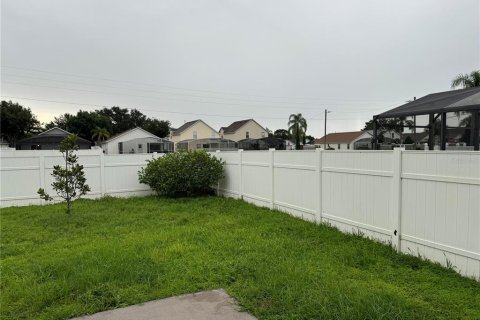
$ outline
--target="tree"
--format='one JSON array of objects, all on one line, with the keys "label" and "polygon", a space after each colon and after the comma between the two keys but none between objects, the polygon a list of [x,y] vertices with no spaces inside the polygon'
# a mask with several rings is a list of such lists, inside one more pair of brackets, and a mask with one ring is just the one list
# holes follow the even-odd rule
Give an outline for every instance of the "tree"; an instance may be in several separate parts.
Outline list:
[{"label": "tree", "polygon": [[110,134],[112,130],[112,124],[109,118],[100,114],[95,111],[87,111],[79,110],[76,115],[72,115],[67,113],[58,117],[56,117],[53,121],[46,125],[47,129],[53,127],[58,127],[62,129],[78,135],[78,136],[91,141],[92,132],[96,127],[105,128]]},{"label": "tree", "polygon": [[[400,118],[378,119],[377,120],[377,129],[380,131],[384,132],[391,131],[395,131],[400,133],[403,132],[405,126],[409,127],[413,126],[413,121],[409,120],[408,119],[407,121],[405,117],[400,117]],[[369,130],[373,130],[373,120],[369,120],[369,121],[365,123],[365,128],[364,126],[363,131]]]},{"label": "tree", "polygon": [[274,137],[279,138],[283,140],[287,140],[290,139],[289,131],[285,129],[276,129],[274,133]]},{"label": "tree", "polygon": [[301,112],[297,114],[291,114],[289,118],[288,125],[289,126],[288,130],[290,134],[294,137],[296,145],[296,150],[300,149],[300,143],[303,139],[305,135],[307,128],[307,124],[306,119],[302,116]]},{"label": "tree", "polygon": [[29,108],[24,107],[17,103],[13,103],[12,101],[3,101],[2,99],[0,108],[1,130],[1,137],[5,139],[13,147],[18,140],[29,136],[34,133],[38,132],[40,129],[40,123],[36,118]]},{"label": "tree", "polygon": [[306,135],[305,138],[305,143],[310,144],[314,144],[315,137],[314,139],[314,137],[310,135]]},{"label": "tree", "polygon": [[102,142],[110,137],[110,134],[107,129],[103,128],[101,128],[97,126],[96,128],[92,130],[92,140],[98,139],[97,140],[97,145],[100,146]]},{"label": "tree", "polygon": [[[468,74],[461,74],[456,77],[452,80],[451,87],[453,89],[460,86],[464,88],[480,87],[480,70],[476,70]],[[471,127],[472,121],[472,113],[464,117],[460,122],[459,126]],[[463,111],[464,112],[454,112],[460,118],[461,113],[463,115],[467,112]],[[466,134],[464,132],[464,137]]]},{"label": "tree", "polygon": [[167,120],[161,120],[149,118],[147,118],[144,123],[141,127],[145,130],[161,138],[167,137],[170,131],[170,122]]},{"label": "tree", "polygon": [[476,70],[474,71],[473,71],[469,74],[460,74],[452,80],[451,87],[453,89],[457,87],[467,88],[480,87],[480,70]]},{"label": "tree", "polygon": [[[83,165],[77,164],[78,158],[74,151],[78,150],[78,145],[76,145],[77,136],[73,134],[70,134],[62,140],[59,146],[59,149],[62,154],[65,161],[65,166],[55,165],[52,176],[56,179],[52,184],[53,189],[56,191],[58,196],[64,199],[67,203],[67,214],[70,214],[71,210],[72,201],[79,198],[87,193],[91,188],[86,184],[86,180],[83,169]],[[41,199],[48,201],[53,200],[53,197],[46,193],[44,189],[40,188],[37,192]]]}]

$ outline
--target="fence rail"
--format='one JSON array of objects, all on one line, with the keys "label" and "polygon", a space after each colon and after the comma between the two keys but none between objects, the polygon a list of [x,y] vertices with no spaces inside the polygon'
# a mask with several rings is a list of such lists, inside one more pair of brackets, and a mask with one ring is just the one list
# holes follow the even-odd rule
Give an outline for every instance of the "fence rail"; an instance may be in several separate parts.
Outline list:
[{"label": "fence rail", "polygon": [[422,256],[445,265],[452,264],[459,273],[479,279],[480,275],[480,152],[440,152],[406,151],[396,149],[392,151],[259,151],[215,152],[216,156],[226,161],[226,177],[219,185],[219,192],[226,196],[240,198],[257,205],[278,209],[310,221],[329,223],[346,232],[361,232],[368,236],[391,244],[401,252]]}]

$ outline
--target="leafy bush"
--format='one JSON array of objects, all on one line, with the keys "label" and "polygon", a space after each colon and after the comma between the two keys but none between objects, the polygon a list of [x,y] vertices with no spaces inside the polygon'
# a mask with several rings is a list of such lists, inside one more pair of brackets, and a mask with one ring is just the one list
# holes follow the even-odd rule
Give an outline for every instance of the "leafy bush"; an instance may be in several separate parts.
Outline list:
[{"label": "leafy bush", "polygon": [[203,150],[202,151],[178,152],[167,154],[159,158],[151,160],[147,160],[147,166],[139,171],[139,181],[150,186],[157,194],[173,196],[180,195],[197,195],[208,194],[212,192],[213,188],[224,175],[223,162]]}]

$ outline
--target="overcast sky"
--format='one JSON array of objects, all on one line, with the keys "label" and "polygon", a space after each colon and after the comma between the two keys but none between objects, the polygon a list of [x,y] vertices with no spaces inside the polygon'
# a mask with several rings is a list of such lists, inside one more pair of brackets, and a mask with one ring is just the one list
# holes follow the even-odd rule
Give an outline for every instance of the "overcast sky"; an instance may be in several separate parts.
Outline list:
[{"label": "overcast sky", "polygon": [[13,100],[31,108],[41,121],[48,121],[65,112],[76,113],[79,109],[90,110],[116,105],[138,109],[149,116],[169,120],[175,128],[187,121],[201,118],[216,129],[237,120],[253,118],[270,129],[286,128],[288,116],[292,113],[302,113],[308,121],[308,133],[317,137],[323,135],[324,108],[329,109],[328,132],[359,130],[373,115],[402,104],[409,99],[433,92],[449,90],[451,79],[460,73],[468,73],[480,67],[480,0],[320,1],[258,1],[196,0],[184,1],[14,0],[1,0],[1,99]]}]

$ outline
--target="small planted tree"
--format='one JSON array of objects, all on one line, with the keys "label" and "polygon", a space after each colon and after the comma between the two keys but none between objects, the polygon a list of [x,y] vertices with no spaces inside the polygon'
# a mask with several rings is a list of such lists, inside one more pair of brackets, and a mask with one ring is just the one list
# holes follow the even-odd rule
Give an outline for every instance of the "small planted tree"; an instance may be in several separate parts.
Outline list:
[{"label": "small planted tree", "polygon": [[[77,135],[72,134],[63,139],[60,144],[59,149],[62,153],[65,161],[64,165],[55,165],[52,175],[56,180],[52,183],[52,188],[56,191],[58,196],[64,199],[67,203],[67,213],[70,214],[72,202],[84,195],[91,189],[86,183],[86,180],[83,169],[83,165],[77,164],[78,158],[74,151],[78,150],[78,146],[76,143]],[[44,189],[40,188],[37,193],[39,194],[41,199],[48,201],[53,200],[53,197],[46,193]]]}]

